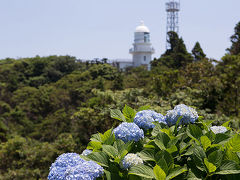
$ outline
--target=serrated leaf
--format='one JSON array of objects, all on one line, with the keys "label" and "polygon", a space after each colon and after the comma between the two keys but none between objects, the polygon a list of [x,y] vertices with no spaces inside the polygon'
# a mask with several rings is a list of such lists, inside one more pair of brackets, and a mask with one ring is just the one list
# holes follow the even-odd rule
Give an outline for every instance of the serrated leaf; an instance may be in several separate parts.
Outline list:
[{"label": "serrated leaf", "polygon": [[220,171],[231,170],[239,170],[238,164],[234,161],[226,160],[228,161],[223,161],[225,162],[221,165],[220,170]]},{"label": "serrated leaf", "polygon": [[111,129],[107,131],[103,134],[100,134],[101,140],[101,142],[105,144],[110,145],[114,142],[115,138],[115,136],[113,132],[113,129]]},{"label": "serrated leaf", "polygon": [[155,140],[154,141],[157,146],[162,150],[166,150],[168,144],[170,140],[169,136],[165,133],[161,132],[159,133],[158,134]]},{"label": "serrated leaf", "polygon": [[151,161],[155,162],[155,158],[154,157],[155,153],[153,149],[146,149],[142,150],[139,154],[138,152],[139,158],[140,156],[142,160],[147,161]]},{"label": "serrated leaf", "polygon": [[193,147],[193,159],[198,169],[202,171],[205,171],[205,167],[204,164],[203,159],[206,158],[206,155],[202,147],[198,146],[194,146],[196,147]]},{"label": "serrated leaf", "polygon": [[213,151],[213,152],[209,154],[208,158],[209,162],[213,163],[216,167],[219,167],[221,163],[223,158],[224,152],[220,151],[222,150],[216,150],[218,151]]},{"label": "serrated leaf", "polygon": [[97,141],[101,142],[101,137],[99,133],[92,135],[91,139],[89,140],[93,141]]},{"label": "serrated leaf", "polygon": [[146,178],[153,178],[151,179],[155,178],[155,176],[152,168],[149,167],[145,165],[135,165],[137,166],[133,166],[132,169],[131,167],[128,173],[129,174],[131,174]]},{"label": "serrated leaf", "polygon": [[110,156],[114,158],[118,156],[119,154],[118,155],[118,150],[113,147],[113,146],[108,145],[104,145],[102,146],[103,152],[105,152]]},{"label": "serrated leaf", "polygon": [[213,143],[216,144],[225,144],[228,140],[230,137],[229,135],[220,133],[218,134],[216,134],[215,139]]},{"label": "serrated leaf", "polygon": [[217,169],[215,165],[209,162],[207,158],[204,158],[204,164],[205,164],[207,168],[209,173],[212,173],[216,171],[216,169]]},{"label": "serrated leaf", "polygon": [[211,142],[207,136],[201,136],[200,140],[203,147],[206,152],[206,150],[210,145],[211,147]]},{"label": "serrated leaf", "polygon": [[153,169],[155,175],[157,180],[165,180],[166,176],[166,174],[157,164]]},{"label": "serrated leaf", "polygon": [[173,167],[174,161],[172,156],[169,152],[165,151],[159,151],[155,156],[155,160],[157,161],[157,165],[158,165],[163,169],[166,174],[168,174],[169,170]]},{"label": "serrated leaf", "polygon": [[183,173],[187,171],[187,168],[185,167],[176,167],[178,168],[174,168],[169,174],[166,178],[166,180],[169,180],[174,178]]},{"label": "serrated leaf", "polygon": [[227,145],[228,149],[232,151],[233,152],[240,152],[240,135],[236,134],[234,137],[229,140]]},{"label": "serrated leaf", "polygon": [[98,141],[90,141],[87,148],[90,149],[96,150],[100,150],[102,147],[102,143]]},{"label": "serrated leaf", "polygon": [[88,158],[96,162],[102,166],[107,167],[108,167],[108,160],[109,158],[105,152],[93,152],[87,156]]},{"label": "serrated leaf", "polygon": [[116,109],[110,109],[110,114],[111,118],[117,119],[117,120],[121,121],[126,122],[126,119],[120,110]]},{"label": "serrated leaf", "polygon": [[202,131],[197,125],[193,125],[191,123],[187,129],[187,135],[191,138],[195,140],[198,144],[200,144],[199,140],[202,135]]},{"label": "serrated leaf", "polygon": [[136,114],[136,111],[130,107],[126,105],[125,106],[123,110],[123,114],[127,121],[128,122],[133,122],[134,118]]}]

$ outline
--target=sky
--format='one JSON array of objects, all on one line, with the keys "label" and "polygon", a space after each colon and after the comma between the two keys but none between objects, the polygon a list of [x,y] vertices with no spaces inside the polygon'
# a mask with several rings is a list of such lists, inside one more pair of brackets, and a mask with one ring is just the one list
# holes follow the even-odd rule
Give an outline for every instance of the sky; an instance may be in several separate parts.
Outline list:
[{"label": "sky", "polygon": [[[166,19],[165,4],[168,0],[0,0],[0,59],[9,57],[14,58],[55,55],[68,55],[75,56],[79,59],[108,58],[110,59],[125,58],[132,58],[128,52],[132,45],[134,32],[142,19],[150,30],[152,44],[156,51],[153,57],[159,57],[164,53],[166,45]],[[183,39],[190,52],[194,45],[198,40],[208,57],[219,60],[226,53],[225,49],[231,46],[230,37],[234,32],[234,27],[240,20],[240,0],[181,0],[181,10],[179,14],[180,35]]]}]

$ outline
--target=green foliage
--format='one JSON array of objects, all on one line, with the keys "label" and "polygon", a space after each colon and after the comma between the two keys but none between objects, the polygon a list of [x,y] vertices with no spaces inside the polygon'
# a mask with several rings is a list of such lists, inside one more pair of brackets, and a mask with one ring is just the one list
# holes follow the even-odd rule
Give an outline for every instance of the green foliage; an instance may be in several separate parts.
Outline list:
[{"label": "green foliage", "polygon": [[196,42],[196,43],[193,49],[192,48],[192,53],[196,62],[197,61],[204,59],[206,57],[206,53],[205,55],[201,47],[199,42]]},{"label": "green foliage", "polygon": [[237,23],[234,29],[234,36],[233,34],[230,38],[232,44],[230,48],[227,49],[228,52],[232,55],[239,55],[240,53],[240,22],[238,23]]},{"label": "green foliage", "polygon": [[[150,132],[145,132],[145,138],[141,141],[137,142],[131,141],[125,144],[122,140],[117,140],[112,137],[112,129],[103,134],[100,133],[93,135],[88,147],[94,151],[86,157],[81,156],[86,159],[95,161],[104,167],[106,173],[105,176],[108,180],[114,177],[117,179],[154,179],[159,180],[182,179],[194,178],[195,179],[215,179],[230,178],[233,176],[240,178],[240,159],[239,154],[240,150],[239,146],[240,142],[240,135],[231,130],[224,133],[214,134],[209,128],[212,124],[207,121],[203,121],[201,117],[195,124],[190,124],[178,127],[178,122],[175,126],[169,127],[157,123],[151,134]],[[139,155],[145,163],[141,165],[136,165],[125,171],[122,166],[122,160],[127,153],[135,153]],[[130,108],[126,105],[123,112]],[[104,142],[102,139],[104,136]]]}]

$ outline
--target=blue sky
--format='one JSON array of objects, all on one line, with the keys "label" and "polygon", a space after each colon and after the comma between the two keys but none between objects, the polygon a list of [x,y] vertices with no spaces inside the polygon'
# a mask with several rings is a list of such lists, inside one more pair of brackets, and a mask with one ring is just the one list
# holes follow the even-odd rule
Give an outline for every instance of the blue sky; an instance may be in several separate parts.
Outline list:
[{"label": "blue sky", "polygon": [[[150,30],[152,43],[157,52],[153,57],[158,57],[165,51],[166,23],[165,0],[0,0],[0,58],[12,57],[12,58],[55,55],[70,55],[85,59],[100,58],[131,58],[128,51],[133,41],[133,33],[140,20],[143,20]],[[236,23],[240,21],[240,0],[181,0],[180,25],[180,36],[182,36],[189,51],[192,49],[196,41],[199,41],[203,49],[208,57],[219,59],[226,53],[225,49],[231,45],[229,38],[232,34]]]}]

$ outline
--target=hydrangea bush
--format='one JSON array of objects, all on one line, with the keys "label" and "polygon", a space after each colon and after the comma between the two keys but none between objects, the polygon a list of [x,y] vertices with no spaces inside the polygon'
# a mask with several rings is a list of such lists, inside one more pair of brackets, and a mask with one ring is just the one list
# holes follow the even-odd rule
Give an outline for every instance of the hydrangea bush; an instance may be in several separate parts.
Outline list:
[{"label": "hydrangea bush", "polygon": [[147,106],[139,108],[138,112],[128,106],[124,107],[123,111],[117,110],[111,110],[111,117],[120,121],[122,121],[118,127],[114,127],[104,133],[93,134],[86,150],[80,155],[74,153],[64,154],[59,157],[51,166],[48,180],[59,179],[96,179],[119,180],[129,179],[132,180],[151,180],[190,179],[194,180],[207,179],[230,179],[240,179],[240,135],[229,127],[229,122],[226,122],[220,126],[213,126],[214,122],[206,119],[198,115],[197,111],[191,107],[181,104],[166,112],[165,116],[149,109]]}]

